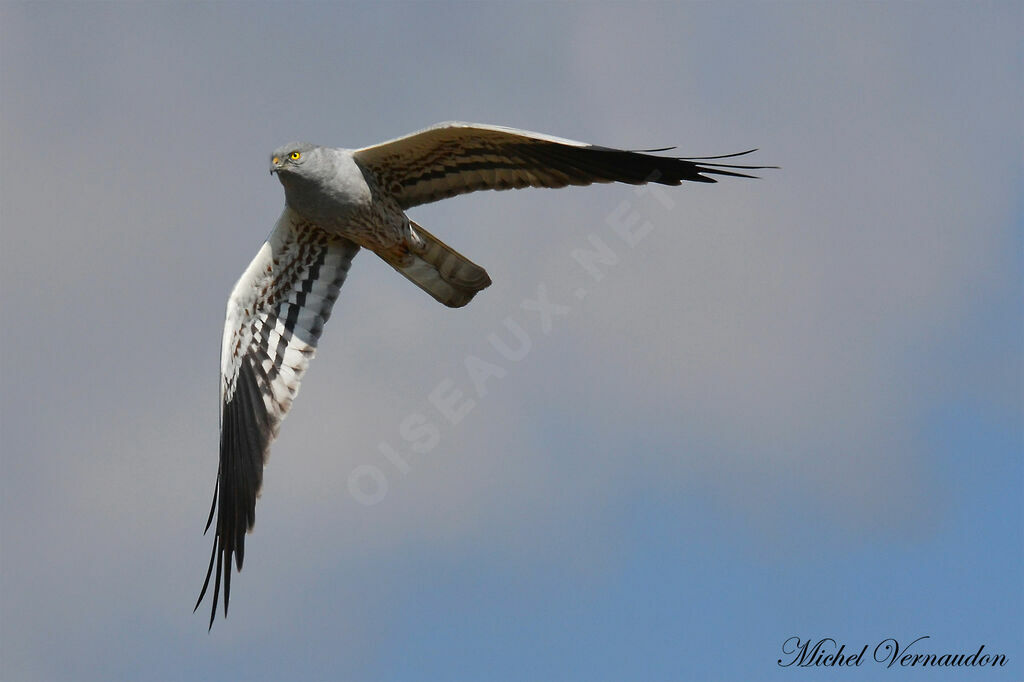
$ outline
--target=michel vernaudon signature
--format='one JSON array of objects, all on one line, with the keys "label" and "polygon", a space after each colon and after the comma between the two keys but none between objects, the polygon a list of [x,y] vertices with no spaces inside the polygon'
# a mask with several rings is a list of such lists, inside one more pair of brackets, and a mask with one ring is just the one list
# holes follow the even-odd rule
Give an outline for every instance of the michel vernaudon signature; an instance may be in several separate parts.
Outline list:
[{"label": "michel vernaudon signature", "polygon": [[980,645],[975,653],[936,653],[924,651],[924,645],[917,646],[920,642],[931,638],[923,635],[903,646],[894,638],[886,638],[874,646],[870,659],[866,658],[870,645],[865,643],[861,649],[847,651],[845,644],[840,644],[831,638],[823,638],[815,642],[794,636],[784,641],[782,647],[783,658],[777,660],[779,667],[859,667],[866,660],[891,668],[895,666],[906,667],[1004,667],[1008,658],[1003,654],[984,654],[985,644]]}]

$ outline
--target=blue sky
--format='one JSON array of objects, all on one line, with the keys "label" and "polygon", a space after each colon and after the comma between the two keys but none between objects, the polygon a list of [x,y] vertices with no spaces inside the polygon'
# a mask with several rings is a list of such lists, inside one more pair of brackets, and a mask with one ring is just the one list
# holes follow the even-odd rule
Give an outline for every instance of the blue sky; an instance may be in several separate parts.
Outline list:
[{"label": "blue sky", "polygon": [[[6,4],[0,5],[0,278],[3,288],[0,520],[0,678],[15,680],[357,679],[361,680],[888,679],[894,676],[1003,679],[1024,678],[1024,513],[1024,369],[1021,12],[1010,3],[429,4]],[[231,614],[206,633],[206,615],[190,612],[208,561],[210,539],[201,535],[216,472],[218,348],[226,295],[277,219],[284,196],[265,168],[269,151],[291,138],[356,148],[450,119],[498,123],[625,149],[675,145],[689,157],[760,148],[755,160],[782,166],[759,179],[640,192],[629,186],[477,194],[414,209],[411,217],[488,269],[495,284],[460,311],[441,307],[370,254],[358,255],[296,404],[273,447],[244,571],[233,579]],[[871,661],[845,672],[779,668],[785,639],[832,637],[850,649],[926,636],[923,653],[1005,653],[1007,667],[983,672],[891,670]],[[420,455],[403,443],[400,424],[412,414],[435,423],[438,446]],[[439,386],[461,390],[476,403],[459,424],[449,423],[428,397]],[[619,259],[596,281],[571,256],[598,237]],[[500,358],[488,335],[507,336],[507,319],[526,331],[531,347],[518,362]],[[372,467],[387,483],[376,505],[351,493],[354,474]],[[540,290],[567,309],[549,327],[523,304]],[[618,241],[612,225],[628,214],[652,226],[634,247]],[[466,369],[467,357],[502,367],[479,396]],[[384,441],[406,458],[402,470],[380,452]]]}]

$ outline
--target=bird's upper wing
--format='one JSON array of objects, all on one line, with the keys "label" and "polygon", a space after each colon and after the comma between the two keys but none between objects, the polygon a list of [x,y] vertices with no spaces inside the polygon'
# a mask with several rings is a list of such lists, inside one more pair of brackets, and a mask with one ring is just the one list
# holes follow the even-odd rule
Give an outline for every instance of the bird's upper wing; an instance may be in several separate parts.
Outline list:
[{"label": "bird's upper wing", "polygon": [[395,197],[404,208],[478,190],[532,187],[558,187],[615,181],[636,184],[652,182],[676,186],[683,181],[716,182],[706,174],[754,177],[737,171],[768,168],[764,166],[741,166],[709,162],[741,154],[698,158],[680,158],[654,155],[646,152],[663,150],[625,151],[505,127],[448,121],[409,135],[352,152],[356,162],[374,174],[383,190]]},{"label": "bird's upper wing", "polygon": [[225,616],[228,609],[232,556],[239,571],[243,563],[245,534],[253,528],[255,506],[270,445],[292,403],[353,258],[359,247],[347,239],[333,236],[306,222],[286,208],[269,238],[235,286],[228,301],[221,353],[221,423],[219,471],[207,530],[217,510],[214,547],[206,579],[196,607],[200,604],[215,572],[211,628],[216,610],[223,575]]}]

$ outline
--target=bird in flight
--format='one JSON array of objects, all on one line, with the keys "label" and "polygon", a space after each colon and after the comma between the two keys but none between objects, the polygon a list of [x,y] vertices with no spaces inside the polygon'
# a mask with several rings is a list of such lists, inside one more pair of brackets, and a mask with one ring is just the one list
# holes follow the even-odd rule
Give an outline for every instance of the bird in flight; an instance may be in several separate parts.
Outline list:
[{"label": "bird in flight", "polygon": [[680,185],[682,181],[713,183],[713,176],[755,177],[742,172],[770,167],[725,164],[718,161],[751,152],[693,159],[654,155],[667,149],[624,151],[500,126],[447,122],[380,144],[355,150],[294,143],[278,148],[271,156],[270,169],[284,187],[285,207],[272,233],[234,287],[228,300],[221,352],[219,469],[207,529],[216,517],[214,545],[206,578],[195,608],[200,605],[214,577],[210,628],[215,618],[222,584],[225,617],[228,609],[232,560],[240,572],[243,563],[245,535],[254,527],[255,507],[269,450],[294,399],[355,254],[367,248],[438,301],[449,307],[462,307],[492,282],[486,271],[411,220],[404,211],[415,206],[474,191],[609,183]]}]

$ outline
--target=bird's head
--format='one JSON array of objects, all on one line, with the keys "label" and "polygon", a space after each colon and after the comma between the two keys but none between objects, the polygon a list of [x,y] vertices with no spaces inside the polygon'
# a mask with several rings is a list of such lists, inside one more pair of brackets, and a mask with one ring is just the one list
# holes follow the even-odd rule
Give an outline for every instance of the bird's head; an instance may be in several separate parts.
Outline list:
[{"label": "bird's head", "polygon": [[315,158],[319,149],[313,144],[302,142],[293,142],[277,148],[271,155],[270,171],[272,174],[277,173],[283,185],[289,176],[303,177],[308,174],[315,163]]}]

